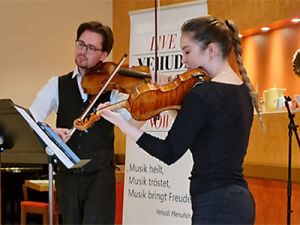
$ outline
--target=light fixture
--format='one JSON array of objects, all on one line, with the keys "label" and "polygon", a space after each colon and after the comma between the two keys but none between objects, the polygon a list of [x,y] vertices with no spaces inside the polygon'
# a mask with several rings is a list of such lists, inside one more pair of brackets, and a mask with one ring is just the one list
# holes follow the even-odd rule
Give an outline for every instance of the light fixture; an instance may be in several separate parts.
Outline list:
[{"label": "light fixture", "polygon": [[241,38],[243,37],[243,34],[240,34],[238,35],[240,39]]},{"label": "light fixture", "polygon": [[266,32],[270,30],[270,27],[263,27],[262,26],[261,31]]},{"label": "light fixture", "polygon": [[300,18],[293,18],[292,20],[291,18],[291,22],[295,23],[299,23],[300,22]]}]

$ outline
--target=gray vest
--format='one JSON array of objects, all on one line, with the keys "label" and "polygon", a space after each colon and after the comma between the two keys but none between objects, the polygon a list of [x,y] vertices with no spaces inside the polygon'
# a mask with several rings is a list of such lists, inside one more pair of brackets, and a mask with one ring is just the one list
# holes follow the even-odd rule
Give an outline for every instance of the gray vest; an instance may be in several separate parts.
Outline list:
[{"label": "gray vest", "polygon": [[[80,159],[91,159],[91,161],[83,167],[83,171],[88,173],[93,172],[105,167],[113,165],[114,151],[113,152],[114,134],[114,125],[104,119],[101,119],[95,123],[94,123],[92,127],[88,129],[88,132],[76,130],[67,144]],[[72,79],[72,73],[59,77],[58,85],[59,95],[59,104],[57,116],[56,126],[60,128],[72,128],[74,120],[79,117],[84,110],[88,106],[88,101],[83,102],[79,91],[76,79]],[[94,107],[97,107],[99,103],[109,101],[111,92],[110,91],[101,95]],[[59,166],[60,171],[66,168]]]}]

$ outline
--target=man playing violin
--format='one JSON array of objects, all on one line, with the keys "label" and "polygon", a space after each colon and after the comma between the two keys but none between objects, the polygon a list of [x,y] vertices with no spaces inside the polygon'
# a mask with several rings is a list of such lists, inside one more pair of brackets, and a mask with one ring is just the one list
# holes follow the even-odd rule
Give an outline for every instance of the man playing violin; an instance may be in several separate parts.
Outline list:
[{"label": "man playing violin", "polygon": [[[63,224],[114,224],[115,212],[115,173],[113,143],[114,143],[114,125],[103,119],[90,128],[88,132],[77,131],[70,137],[70,129],[73,125],[73,121],[80,116],[89,103],[89,96],[84,91],[81,85],[81,80],[88,70],[99,63],[104,61],[111,51],[114,41],[112,32],[110,28],[98,22],[87,22],[80,25],[77,30],[77,34],[75,44],[75,62],[77,66],[75,70],[65,75],[51,78],[48,82],[38,93],[30,109],[31,112],[37,121],[44,121],[51,112],[56,112],[57,116],[56,123],[56,132],[81,159],[91,159],[91,161],[81,169],[73,169],[67,170],[64,166],[59,163],[55,179],[59,202],[60,212],[62,216]],[[127,95],[121,93],[115,90],[108,91],[101,95],[97,102],[98,103],[110,101],[115,102],[126,99]],[[125,109],[121,109],[121,113],[127,121],[131,116]]]}]

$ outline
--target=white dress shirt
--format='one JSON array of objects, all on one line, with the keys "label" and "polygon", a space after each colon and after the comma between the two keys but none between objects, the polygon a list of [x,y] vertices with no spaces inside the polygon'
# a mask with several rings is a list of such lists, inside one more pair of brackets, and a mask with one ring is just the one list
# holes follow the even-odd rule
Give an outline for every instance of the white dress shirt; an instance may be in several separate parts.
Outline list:
[{"label": "white dress shirt", "polygon": [[[49,79],[48,83],[38,92],[34,101],[30,108],[30,112],[31,112],[36,121],[45,121],[49,115],[53,112],[57,112],[59,104],[58,81],[58,76]],[[77,69],[75,69],[72,76],[72,79],[77,79],[77,82],[83,102],[87,101],[88,95],[84,91],[81,84],[82,77]],[[116,90],[112,90],[110,98],[110,102],[113,104],[120,101],[128,98],[128,94],[121,93]],[[130,113],[125,109],[119,109],[118,112],[122,114],[123,117],[128,121],[131,117]]]}]

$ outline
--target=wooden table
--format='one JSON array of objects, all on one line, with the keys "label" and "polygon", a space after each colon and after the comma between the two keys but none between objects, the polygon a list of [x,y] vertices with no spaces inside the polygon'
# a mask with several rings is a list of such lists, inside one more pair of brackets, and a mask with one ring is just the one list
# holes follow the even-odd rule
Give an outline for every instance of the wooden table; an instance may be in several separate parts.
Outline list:
[{"label": "wooden table", "polygon": [[[34,190],[41,192],[47,192],[49,189],[49,181],[47,180],[25,180],[25,186]],[[53,181],[54,186],[53,184],[54,190],[55,188],[55,182]]]},{"label": "wooden table", "polygon": [[[34,190],[41,192],[47,192],[49,189],[49,181],[47,180],[25,180],[25,186]],[[116,175],[116,183],[124,182],[124,165],[118,165],[117,167],[120,169],[116,169],[115,173]],[[53,181],[53,186],[55,191],[55,181]]]}]

